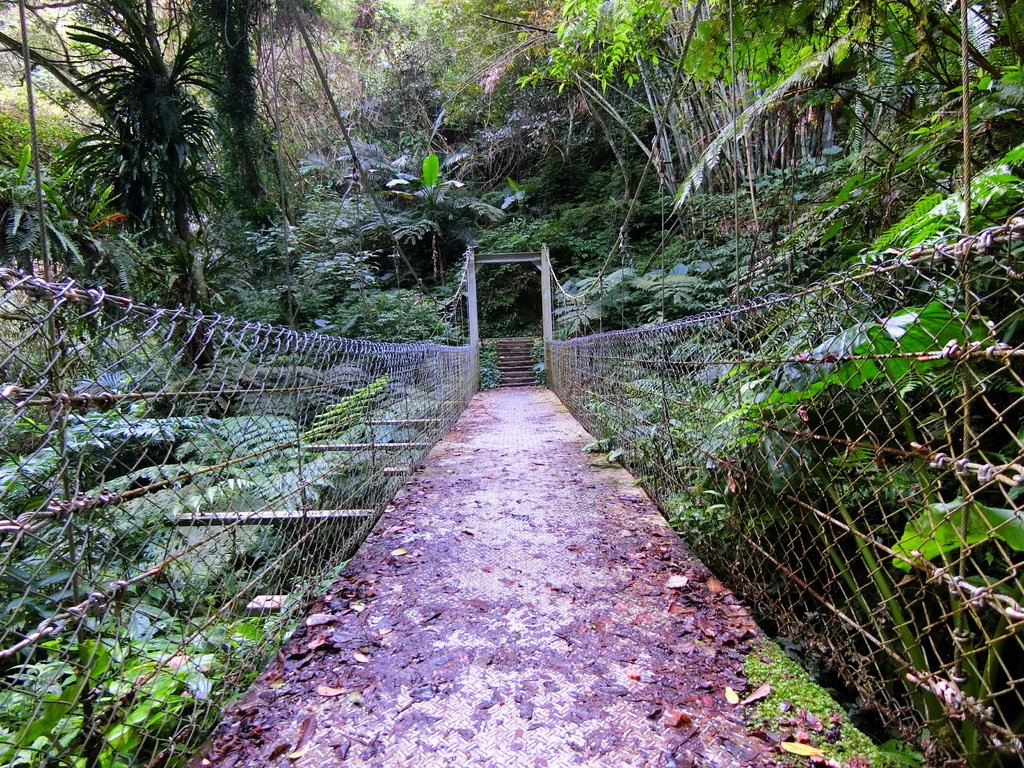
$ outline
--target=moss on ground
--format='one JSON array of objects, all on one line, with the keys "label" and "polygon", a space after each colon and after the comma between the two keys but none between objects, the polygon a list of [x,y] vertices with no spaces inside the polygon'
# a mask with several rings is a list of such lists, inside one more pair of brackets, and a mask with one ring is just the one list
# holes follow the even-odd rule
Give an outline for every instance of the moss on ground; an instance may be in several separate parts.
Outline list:
[{"label": "moss on ground", "polygon": [[[844,766],[871,766],[875,768],[895,768],[899,763],[893,760],[852,724],[844,710],[825,689],[815,683],[801,666],[791,659],[774,642],[764,641],[753,649],[743,664],[751,692],[766,683],[772,690],[766,698],[750,706],[747,712],[749,725],[772,733],[781,733],[785,741],[791,741],[798,730],[806,732],[811,743],[824,751],[823,758],[832,760]],[[781,759],[791,758],[790,764],[803,765],[810,762],[808,758],[785,754]],[[815,725],[820,722],[820,731]]]}]

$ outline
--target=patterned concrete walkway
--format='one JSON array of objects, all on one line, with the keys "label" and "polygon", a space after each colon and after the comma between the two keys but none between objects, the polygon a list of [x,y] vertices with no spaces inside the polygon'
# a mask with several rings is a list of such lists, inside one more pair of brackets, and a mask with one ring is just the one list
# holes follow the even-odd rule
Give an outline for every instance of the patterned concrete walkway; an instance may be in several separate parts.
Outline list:
[{"label": "patterned concrete walkway", "polygon": [[547,390],[499,389],[477,395],[455,430],[434,449],[422,470],[409,481],[346,571],[243,700],[227,712],[203,761],[206,765],[384,766],[521,768],[579,766],[666,768],[775,765],[766,743],[747,734],[738,708],[724,701],[725,687],[745,688],[739,661],[760,632],[745,610],[683,546],[627,472],[581,450],[591,438]]}]

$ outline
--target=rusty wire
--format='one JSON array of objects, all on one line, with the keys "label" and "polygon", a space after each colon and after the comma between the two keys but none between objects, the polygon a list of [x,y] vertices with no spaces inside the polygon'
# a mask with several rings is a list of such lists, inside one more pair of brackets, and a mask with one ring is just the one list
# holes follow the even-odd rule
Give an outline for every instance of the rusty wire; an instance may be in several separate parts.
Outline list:
[{"label": "rusty wire", "polygon": [[215,722],[222,702],[242,691],[289,630],[312,594],[327,587],[429,447],[452,425],[476,388],[476,350],[428,343],[392,344],[350,340],[173,309],[152,308],[68,281],[59,284],[0,268],[0,602],[0,765],[156,766],[184,764]]},{"label": "rusty wire", "polygon": [[1024,217],[976,235],[904,253],[882,265],[866,265],[797,291],[665,324],[553,342],[551,385],[576,416],[636,473],[698,554],[750,599],[762,616],[834,670],[902,737],[923,746],[931,764],[1019,765],[1024,737],[1024,520],[1020,507],[1024,478]]}]

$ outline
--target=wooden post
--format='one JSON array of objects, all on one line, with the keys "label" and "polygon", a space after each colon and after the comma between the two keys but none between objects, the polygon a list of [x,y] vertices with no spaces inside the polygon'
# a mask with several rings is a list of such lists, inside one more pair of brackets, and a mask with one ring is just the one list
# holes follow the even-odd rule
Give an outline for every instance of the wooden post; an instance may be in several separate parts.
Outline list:
[{"label": "wooden post", "polygon": [[474,392],[480,391],[480,344],[478,314],[476,275],[476,255],[473,249],[469,248],[466,253],[467,285],[467,311],[469,327],[469,343],[473,350],[473,367],[475,372],[473,388]]},{"label": "wooden post", "polygon": [[551,343],[553,339],[552,303],[551,286],[551,270],[549,248],[544,242],[541,246],[541,281],[543,338],[545,346],[544,356],[545,364],[545,373],[549,388],[552,382],[551,357]]},{"label": "wooden post", "polygon": [[467,311],[469,327],[469,342],[471,346],[478,346],[480,341],[479,333],[476,277],[476,258],[474,250],[470,249],[466,252],[467,264]]}]

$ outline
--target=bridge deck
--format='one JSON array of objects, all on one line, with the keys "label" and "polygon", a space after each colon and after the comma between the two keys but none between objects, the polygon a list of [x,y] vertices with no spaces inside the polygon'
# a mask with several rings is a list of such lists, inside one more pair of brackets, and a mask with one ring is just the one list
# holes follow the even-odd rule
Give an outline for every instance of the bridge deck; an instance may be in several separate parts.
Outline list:
[{"label": "bridge deck", "polygon": [[547,390],[501,389],[477,395],[454,431],[432,451],[423,469],[411,479],[345,572],[242,701],[228,711],[202,761],[217,766],[490,766],[496,768],[584,766],[634,767],[774,765],[768,744],[747,734],[739,708],[724,701],[726,685],[743,691],[741,656],[760,633],[744,609],[681,544],[628,473],[580,450],[590,437]]}]

